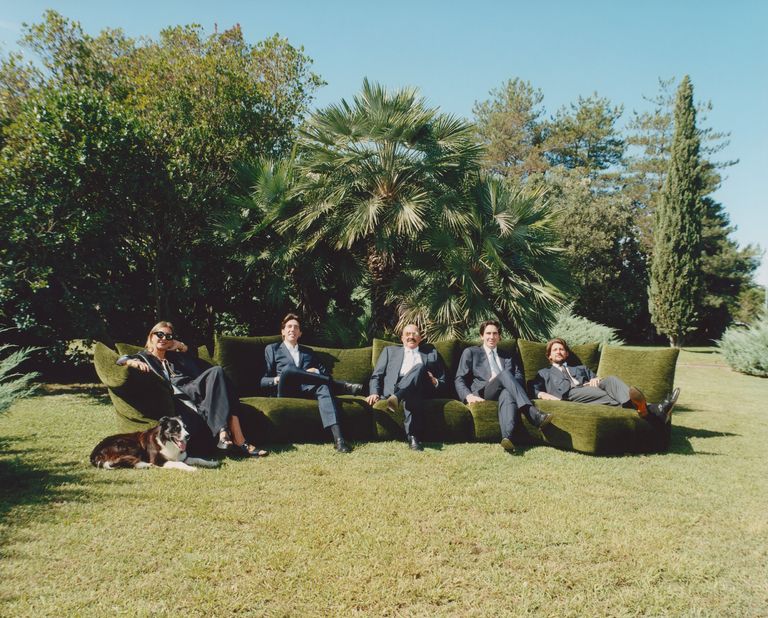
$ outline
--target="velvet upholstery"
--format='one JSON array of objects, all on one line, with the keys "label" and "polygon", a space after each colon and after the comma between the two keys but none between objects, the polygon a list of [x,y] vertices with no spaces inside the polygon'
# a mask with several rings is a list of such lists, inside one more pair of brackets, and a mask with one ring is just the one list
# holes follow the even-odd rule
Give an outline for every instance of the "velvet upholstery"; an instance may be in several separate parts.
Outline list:
[{"label": "velvet upholstery", "polygon": [[[323,429],[315,400],[260,396],[259,382],[264,370],[264,347],[280,339],[278,335],[267,337],[217,337],[212,361],[222,366],[238,388],[241,398],[240,418],[248,439],[256,443],[329,442],[329,434]],[[554,413],[554,421],[542,433],[525,419],[518,426],[515,440],[521,444],[547,444],[558,448],[594,454],[644,453],[665,451],[669,446],[670,427],[661,427],[639,417],[634,410],[606,406],[557,401],[534,400],[542,411]],[[447,367],[448,396],[424,401],[425,435],[420,437],[427,442],[494,442],[500,439],[496,402],[481,402],[467,406],[455,399],[453,382],[460,355],[464,348],[480,342],[449,340],[434,344]],[[173,412],[173,402],[169,388],[158,377],[115,365],[118,354],[103,344],[96,344],[94,360],[99,377],[108,387],[121,430],[145,429],[162,416]],[[599,357],[597,344],[574,346],[574,357],[603,376],[614,375],[642,389],[650,401],[657,401],[672,389],[677,353],[675,349],[648,350],[608,346]],[[383,400],[369,407],[363,397],[341,396],[342,421],[346,438],[353,441],[384,440],[403,440],[403,412],[389,413]],[[370,346],[354,349],[310,346],[337,379],[367,385],[374,364],[384,346],[399,343],[375,339]],[[519,353],[526,379],[531,379],[540,368],[547,366],[544,343],[507,339],[499,344],[502,350]],[[142,348],[118,343],[120,353],[132,353]],[[208,351],[201,347],[197,354],[204,359]]]},{"label": "velvet upholstery", "polygon": [[641,389],[649,402],[660,402],[673,390],[676,364],[679,353],[679,348],[657,349],[653,350],[641,349],[630,349],[625,347],[611,346],[606,346],[601,356],[597,374],[601,377],[612,375],[617,376],[625,382]]},{"label": "velvet upholstery", "polygon": [[147,373],[133,370],[125,366],[119,366],[115,364],[120,354],[127,353],[125,345],[120,348],[124,351],[119,354],[102,343],[97,342],[94,349],[94,364],[98,377],[106,385],[117,416],[118,431],[128,432],[144,430],[156,425],[160,417],[174,414],[174,405],[171,388],[161,379],[153,373]]}]

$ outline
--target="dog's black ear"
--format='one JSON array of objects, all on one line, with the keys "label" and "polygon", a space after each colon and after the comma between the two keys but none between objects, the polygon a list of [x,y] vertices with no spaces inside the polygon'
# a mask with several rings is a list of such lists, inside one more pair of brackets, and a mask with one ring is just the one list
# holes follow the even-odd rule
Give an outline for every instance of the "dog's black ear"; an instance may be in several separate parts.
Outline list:
[{"label": "dog's black ear", "polygon": [[171,418],[172,417],[165,416],[163,417],[161,417],[158,422],[159,425],[162,425],[168,422]]}]

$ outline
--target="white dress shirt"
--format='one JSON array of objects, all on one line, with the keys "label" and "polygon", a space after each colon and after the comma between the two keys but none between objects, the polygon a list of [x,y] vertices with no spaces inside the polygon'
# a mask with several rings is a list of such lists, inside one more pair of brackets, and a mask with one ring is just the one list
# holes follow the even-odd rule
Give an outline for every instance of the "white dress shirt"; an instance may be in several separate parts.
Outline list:
[{"label": "white dress shirt", "polygon": [[422,360],[418,348],[414,349],[404,348],[404,353],[403,362],[400,369],[399,375],[402,376],[409,372],[416,365],[422,364]]},{"label": "white dress shirt", "polygon": [[294,362],[297,367],[300,365],[300,356],[298,348],[298,345],[294,346],[285,341],[284,344],[294,361]]}]

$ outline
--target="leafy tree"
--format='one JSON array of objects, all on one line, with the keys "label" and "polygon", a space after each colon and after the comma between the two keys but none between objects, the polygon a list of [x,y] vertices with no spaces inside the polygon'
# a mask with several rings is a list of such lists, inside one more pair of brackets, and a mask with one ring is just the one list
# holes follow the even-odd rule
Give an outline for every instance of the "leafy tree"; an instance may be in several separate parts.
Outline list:
[{"label": "leafy tree", "polygon": [[550,119],[544,119],[543,95],[529,84],[516,79],[506,83],[504,88],[491,92],[491,99],[474,105],[479,134],[488,145],[487,169],[502,173],[514,185],[546,189],[553,206],[561,213],[554,223],[560,234],[576,292],[575,305],[587,317],[627,331],[630,336],[638,337],[638,319],[648,321],[644,289],[647,281],[645,261],[636,241],[637,230],[634,213],[622,194],[618,173],[626,145],[617,125],[623,110],[595,94],[561,109]]},{"label": "leafy tree", "polygon": [[[239,27],[206,37],[198,25],[165,29],[157,40],[132,40],[118,30],[106,30],[95,37],[84,34],[79,24],[49,10],[41,24],[28,27],[23,43],[42,60],[37,65],[14,56],[0,63],[0,124],[6,127],[0,140],[10,169],[3,172],[9,181],[32,177],[33,165],[26,170],[23,148],[40,149],[48,137],[35,137],[30,105],[57,105],[46,92],[79,92],[105,113],[94,113],[93,133],[101,137],[105,150],[119,146],[121,119],[130,119],[130,131],[143,146],[120,157],[102,159],[98,170],[66,160],[60,170],[63,186],[89,185],[97,170],[107,186],[138,168],[144,170],[132,185],[119,182],[109,190],[109,199],[94,199],[88,208],[109,212],[113,242],[94,245],[94,236],[78,236],[78,252],[97,251],[104,266],[126,260],[121,236],[143,239],[140,259],[130,252],[136,275],[125,280],[130,293],[116,295],[115,302],[96,302],[73,284],[64,262],[51,261],[53,253],[40,252],[37,261],[50,260],[40,267],[70,291],[65,309],[76,316],[84,303],[99,306],[99,324],[91,311],[82,312],[80,333],[96,334],[124,323],[117,304],[133,316],[171,317],[193,335],[210,336],[217,314],[237,306],[240,314],[253,305],[253,292],[242,287],[243,265],[231,259],[231,238],[222,232],[220,222],[238,214],[227,197],[235,183],[234,162],[256,156],[287,153],[320,80],[310,69],[310,58],[277,36],[252,46],[245,42]],[[37,324],[35,315],[46,311],[44,296],[9,298],[7,293],[2,302],[27,303],[25,328],[31,331]],[[4,188],[9,209],[19,189],[11,184]],[[51,168],[51,185],[39,185],[37,192],[59,191]],[[133,203],[141,205],[141,217],[130,216]],[[86,142],[91,138],[83,131],[76,134]],[[27,267],[15,261],[14,269]]]},{"label": "leafy tree", "polygon": [[729,325],[735,321],[751,322],[756,316],[759,303],[750,310],[748,303],[742,303],[745,298],[745,292],[754,286],[752,281],[760,259],[760,250],[750,245],[742,249],[729,237],[733,229],[729,224],[729,218],[722,205],[706,196],[703,200],[705,211],[702,233],[703,246],[701,260],[704,287],[699,328],[695,336],[700,339],[707,342],[718,339]]},{"label": "leafy tree", "polygon": [[646,290],[648,283],[646,261],[637,239],[636,212],[627,197],[620,192],[611,189],[611,185],[599,177],[584,176],[581,170],[566,170],[560,168],[551,170],[548,181],[551,199],[559,212],[555,226],[560,235],[572,281],[576,287],[573,303],[574,312],[588,319],[621,330],[626,337],[638,340],[647,336],[649,320]]},{"label": "leafy tree", "polygon": [[672,143],[669,171],[662,192],[662,198],[654,214],[654,250],[651,263],[650,292],[650,308],[652,320],[658,331],[668,337],[672,347],[680,346],[684,336],[696,327],[700,308],[702,287],[701,266],[702,228],[703,211],[702,200],[703,179],[699,154],[699,138],[696,128],[696,112],[693,103],[693,89],[689,78],[685,75],[678,90],[675,109],[675,131]]},{"label": "leafy tree", "polygon": [[542,117],[544,110],[541,106],[543,99],[542,91],[534,88],[530,83],[516,78],[507,81],[501,87],[490,92],[490,99],[480,102],[475,102],[473,110],[477,135],[486,148],[483,160],[484,167],[489,171],[503,175],[511,180],[525,180],[531,175],[541,174],[548,169],[549,163],[545,155],[546,124]]},{"label": "leafy tree", "polygon": [[[653,241],[652,225],[654,212],[661,198],[661,192],[667,175],[674,131],[675,79],[659,79],[659,91],[654,97],[645,97],[653,106],[653,111],[635,112],[628,125],[629,133],[626,141],[630,151],[626,157],[625,191],[635,203],[639,215],[638,222],[641,232],[640,239],[645,251],[650,252]],[[711,193],[719,187],[721,180],[721,171],[739,162],[735,160],[715,161],[714,157],[729,145],[729,134],[705,126],[707,114],[714,107],[710,101],[696,103],[697,121],[697,130],[700,142],[700,156],[702,160],[702,177],[704,194]]]},{"label": "leafy tree", "polygon": [[548,159],[553,166],[560,166],[570,169],[579,168],[592,173],[599,170],[605,170],[622,162],[625,145],[615,124],[624,112],[622,106],[612,106],[608,99],[599,97],[596,93],[587,98],[579,97],[576,103],[567,108],[560,109],[549,125],[545,147]]},{"label": "leafy tree", "polygon": [[86,336],[108,338],[123,324],[135,326],[137,317],[148,317],[140,309],[137,316],[132,312],[147,300],[147,280],[151,281],[152,241],[158,222],[147,220],[145,212],[158,210],[164,191],[155,174],[157,164],[142,127],[135,117],[106,97],[85,89],[63,87],[57,90],[47,90],[28,100],[5,132],[6,143],[0,154],[0,233],[7,241],[0,246],[0,300],[5,315],[22,331],[29,331],[39,343]]}]

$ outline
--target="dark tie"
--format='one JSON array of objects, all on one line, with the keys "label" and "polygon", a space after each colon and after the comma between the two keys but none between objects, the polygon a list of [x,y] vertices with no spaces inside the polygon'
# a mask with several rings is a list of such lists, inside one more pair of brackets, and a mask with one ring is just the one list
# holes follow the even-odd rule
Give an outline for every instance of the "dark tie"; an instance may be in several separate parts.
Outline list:
[{"label": "dark tie", "polygon": [[570,373],[566,364],[562,364],[561,368],[563,372],[573,386],[575,386],[579,385],[578,381],[573,377],[571,373]]}]

